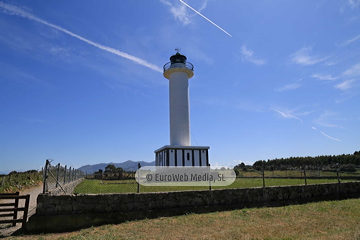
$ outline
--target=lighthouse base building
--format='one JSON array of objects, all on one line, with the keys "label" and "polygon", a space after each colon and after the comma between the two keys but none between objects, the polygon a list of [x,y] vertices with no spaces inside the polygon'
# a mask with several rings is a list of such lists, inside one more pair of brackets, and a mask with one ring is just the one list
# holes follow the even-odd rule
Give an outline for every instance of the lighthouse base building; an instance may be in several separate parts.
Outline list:
[{"label": "lighthouse base building", "polygon": [[209,148],[211,147],[205,146],[174,146],[166,145],[159,149],[155,150],[155,166],[190,166],[188,167],[195,166],[209,166]]},{"label": "lighthouse base building", "polygon": [[209,146],[191,146],[190,141],[190,130],[188,81],[194,74],[193,70],[194,68],[192,64],[186,61],[186,57],[178,52],[176,54],[170,57],[170,62],[164,65],[164,70],[163,74],[165,78],[169,79],[170,125],[170,145],[166,145],[156,150],[155,151],[155,166],[205,166],[209,166]]}]

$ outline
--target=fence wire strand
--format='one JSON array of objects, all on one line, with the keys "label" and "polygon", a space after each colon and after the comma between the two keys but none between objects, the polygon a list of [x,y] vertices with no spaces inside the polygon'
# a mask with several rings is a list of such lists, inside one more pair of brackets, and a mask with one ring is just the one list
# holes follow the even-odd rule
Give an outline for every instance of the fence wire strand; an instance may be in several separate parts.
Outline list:
[{"label": "fence wire strand", "polygon": [[267,187],[293,185],[301,185],[305,186],[314,184],[337,183],[341,186],[341,182],[354,181],[360,181],[360,175],[357,173],[350,174],[352,173],[341,172],[336,170],[332,172],[308,170],[304,168],[295,170],[279,171],[271,171],[262,169],[258,170],[254,169],[250,171],[240,171],[234,183],[228,186],[205,186],[147,186],[139,185],[135,179],[135,172],[125,171],[120,174],[116,172],[108,172],[100,171],[93,174],[89,174],[85,176],[85,180],[75,188],[74,193],[79,194],[94,194],[117,193],[132,193],[155,192],[185,191],[198,190],[234,189],[241,188]]},{"label": "fence wire strand", "polygon": [[[228,186],[199,186],[142,186],[135,180],[136,176],[136,172],[133,168],[125,169],[113,167],[113,170],[109,166],[102,170],[88,174],[76,169],[58,164],[53,166],[51,161],[47,159],[44,171],[44,193],[71,194],[95,194],[118,193],[132,193],[155,192],[186,191],[228,189],[264,187],[294,185],[306,185],[329,183],[338,183],[341,187],[341,182],[352,181],[360,181],[360,172],[352,173],[339,171],[338,169],[332,171],[307,169],[305,167],[297,169],[287,170],[267,170],[263,169],[239,170],[235,182]],[[70,190],[66,187],[69,183],[75,185]],[[77,181],[82,178],[84,181]],[[142,166],[138,165],[138,169]]]},{"label": "fence wire strand", "polygon": [[69,194],[73,193],[67,190],[66,190],[65,186],[69,184],[73,183],[78,180],[84,178],[84,173],[81,171],[77,169],[72,168],[72,167],[67,168],[67,165],[63,166],[59,163],[56,165],[52,165],[52,160],[47,159],[45,165],[43,173],[43,192],[44,194],[49,193],[53,193],[57,191],[57,190],[62,192],[65,194]]}]

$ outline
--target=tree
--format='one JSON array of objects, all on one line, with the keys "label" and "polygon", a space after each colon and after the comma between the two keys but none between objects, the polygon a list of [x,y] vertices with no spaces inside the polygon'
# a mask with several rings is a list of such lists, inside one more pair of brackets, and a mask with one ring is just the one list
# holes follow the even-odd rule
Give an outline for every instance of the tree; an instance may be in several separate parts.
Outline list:
[{"label": "tree", "polygon": [[242,161],[240,164],[240,168],[242,169],[245,168],[245,165]]},{"label": "tree", "polygon": [[105,172],[111,173],[115,173],[116,172],[116,168],[113,164],[109,164],[109,165],[105,167]]},{"label": "tree", "polygon": [[123,177],[123,169],[121,167],[117,167],[119,168],[116,168],[116,173],[119,174],[119,179],[122,179]]}]

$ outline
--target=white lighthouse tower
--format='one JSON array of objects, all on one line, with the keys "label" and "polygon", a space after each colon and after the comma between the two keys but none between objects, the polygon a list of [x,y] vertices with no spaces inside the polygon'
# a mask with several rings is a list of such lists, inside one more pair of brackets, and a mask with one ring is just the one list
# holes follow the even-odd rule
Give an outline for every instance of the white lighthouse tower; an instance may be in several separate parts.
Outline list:
[{"label": "white lighthouse tower", "polygon": [[169,79],[169,96],[170,118],[170,145],[166,145],[159,149],[155,150],[155,166],[208,166],[209,164],[208,149],[211,147],[205,146],[191,146],[190,135],[189,100],[188,80],[194,75],[194,68],[192,64],[186,61],[187,57],[177,52],[176,54],[170,57],[170,62],[164,65],[164,77]]}]

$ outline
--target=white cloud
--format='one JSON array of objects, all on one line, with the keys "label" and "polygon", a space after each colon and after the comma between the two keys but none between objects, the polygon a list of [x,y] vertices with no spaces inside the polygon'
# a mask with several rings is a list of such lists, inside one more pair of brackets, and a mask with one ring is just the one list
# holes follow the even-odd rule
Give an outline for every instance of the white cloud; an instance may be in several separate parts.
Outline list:
[{"label": "white cloud", "polygon": [[181,22],[185,25],[187,25],[191,22],[190,17],[187,12],[186,9],[186,7],[182,5],[180,5],[176,7],[172,6],[171,7],[170,11],[173,15],[175,19],[179,20]]},{"label": "white cloud", "polygon": [[266,62],[267,61],[254,57],[254,52],[249,49],[244,45],[241,48],[242,59],[243,61],[247,61],[253,63],[257,65],[264,65]]},{"label": "white cloud", "polygon": [[349,6],[350,6],[352,10],[358,7],[360,7],[360,0],[348,0],[347,2]]},{"label": "white cloud", "polygon": [[332,66],[337,64],[339,62],[333,61],[328,61],[323,64],[326,66]]},{"label": "white cloud", "polygon": [[119,56],[130,60],[138,64],[142,65],[151,69],[159,72],[163,72],[161,68],[144,60],[113,48],[105,46],[87,39],[59,26],[52,24],[33,15],[15,6],[1,2],[0,3],[0,7],[6,14],[13,15],[17,15],[21,17],[29,19],[43,24],[52,28],[60,31],[80,40],[100,49],[101,49]]},{"label": "white cloud", "polygon": [[310,55],[312,51],[312,48],[310,47],[305,47],[292,54],[291,55],[291,61],[294,63],[301,65],[313,65],[321,62],[329,58],[329,57],[314,56]]},{"label": "white cloud", "polygon": [[205,62],[210,65],[212,65],[214,62],[213,58],[209,55],[201,50],[196,43],[197,43],[197,40],[193,40],[192,42],[191,40],[191,44],[188,44],[183,47],[187,50],[186,51],[191,53],[191,58],[194,59],[202,61],[200,62]]},{"label": "white cloud", "polygon": [[338,115],[337,113],[326,110],[317,118],[313,122],[321,126],[329,127],[344,128],[341,126],[337,125],[330,123],[329,124],[329,120],[330,122],[332,117]]},{"label": "white cloud", "polygon": [[360,76],[360,63],[358,63],[356,64],[342,73],[343,76]]},{"label": "white cloud", "polygon": [[335,85],[335,87],[336,89],[345,90],[352,88],[354,85],[355,79],[350,79],[352,80],[347,80],[337,85]]},{"label": "white cloud", "polygon": [[317,130],[317,128],[313,127],[312,128],[312,129]]},{"label": "white cloud", "polygon": [[241,101],[237,106],[236,104],[236,108],[247,111],[256,112],[265,112],[266,110],[267,109],[263,106],[259,104],[250,102],[248,101]]},{"label": "white cloud", "polygon": [[312,78],[316,78],[320,80],[327,80],[332,81],[338,79],[337,77],[334,77],[330,75],[315,74],[311,75]]},{"label": "white cloud", "polygon": [[203,1],[203,2],[199,9],[197,10],[200,12],[206,8],[207,6],[207,4],[208,0],[207,0]]},{"label": "white cloud", "polygon": [[342,5],[340,9],[340,13],[342,13],[342,15],[345,11],[346,7],[350,7],[351,10],[353,10],[359,7],[360,5],[360,0],[346,0],[346,2]]},{"label": "white cloud", "polygon": [[49,51],[50,53],[54,55],[58,55],[67,57],[71,56],[70,51],[68,48],[61,47],[55,46],[51,46],[50,50]]},{"label": "white cloud", "polygon": [[307,112],[298,113],[295,115],[301,116],[305,116],[310,114],[316,111],[305,111]]},{"label": "white cloud", "polygon": [[0,79],[5,80],[9,80],[23,83],[32,84],[34,83],[44,87],[52,87],[54,86],[50,83],[44,80],[38,78],[30,74],[15,66],[10,65],[7,63],[0,62],[0,69],[5,69],[8,71],[0,71]]},{"label": "white cloud", "polygon": [[360,19],[360,16],[355,16],[351,17],[347,20],[352,21],[358,21],[356,20]]},{"label": "white cloud", "polygon": [[295,119],[299,120],[302,124],[302,120],[299,118],[291,114],[292,112],[292,111],[282,112],[278,110],[273,110],[275,111],[282,115],[284,118]]},{"label": "white cloud", "polygon": [[283,87],[276,89],[275,90],[279,92],[290,90],[293,90],[298,88],[302,86],[302,85],[295,83],[286,85]]},{"label": "white cloud", "polygon": [[[173,15],[175,19],[181,22],[182,24],[187,25],[191,23],[191,18],[197,14],[193,15],[188,14],[186,5],[180,3],[182,2],[180,0],[177,4],[173,4],[170,2],[166,0],[161,0],[159,1],[168,6],[169,6],[171,14]],[[202,2],[202,4],[199,9],[198,12],[200,12],[206,8],[208,0],[206,0]]]},{"label": "white cloud", "polygon": [[360,34],[355,37],[351,39],[344,41],[341,45],[341,46],[345,46],[351,43],[360,39]]},{"label": "white cloud", "polygon": [[335,103],[341,103],[353,98],[354,97],[357,95],[356,92],[355,94],[351,94],[351,95],[339,100],[335,100]]},{"label": "white cloud", "polygon": [[45,121],[40,119],[30,118],[21,117],[23,118],[21,119],[29,123],[45,123]]}]

